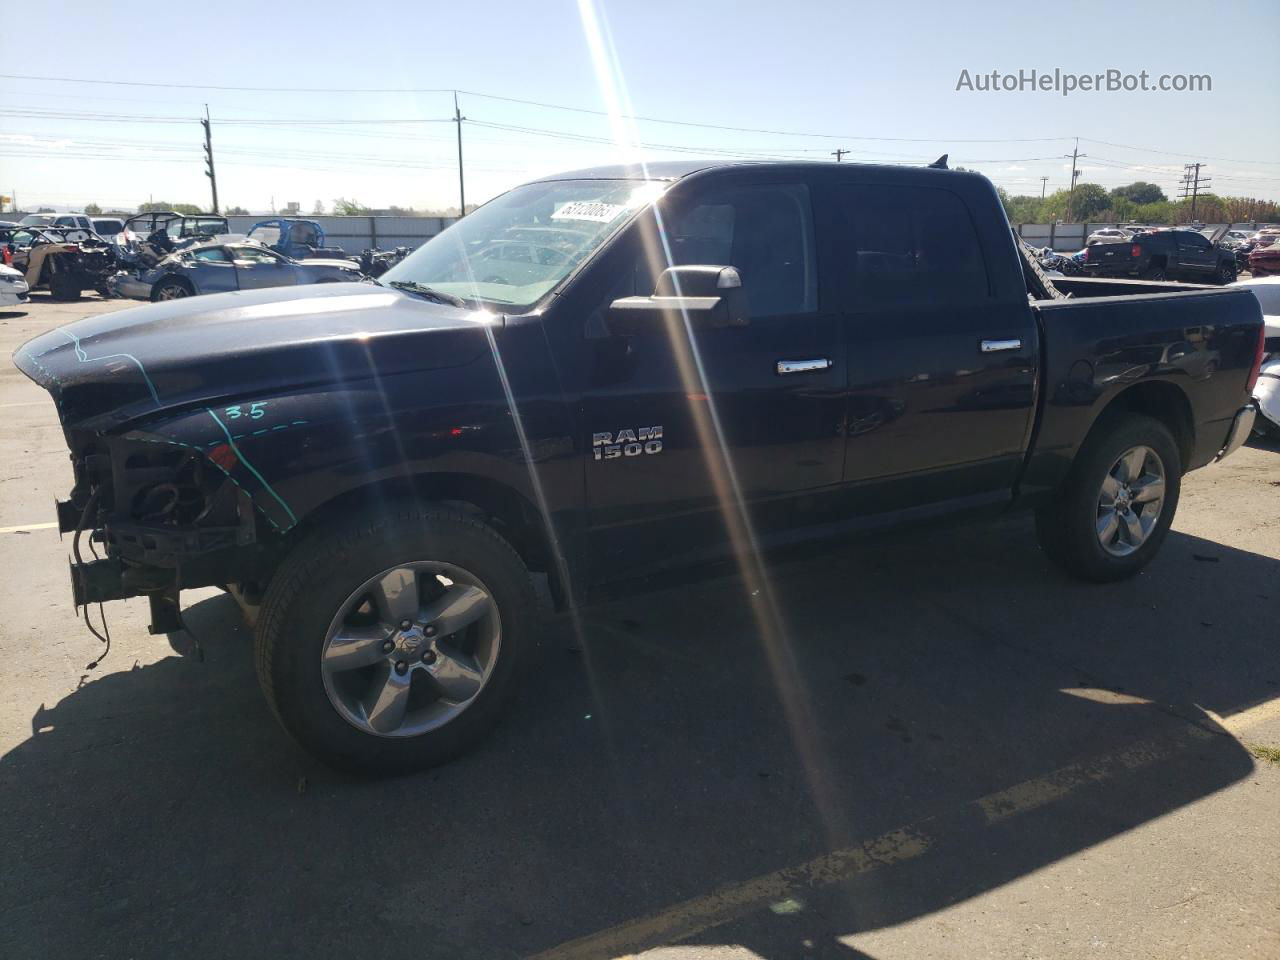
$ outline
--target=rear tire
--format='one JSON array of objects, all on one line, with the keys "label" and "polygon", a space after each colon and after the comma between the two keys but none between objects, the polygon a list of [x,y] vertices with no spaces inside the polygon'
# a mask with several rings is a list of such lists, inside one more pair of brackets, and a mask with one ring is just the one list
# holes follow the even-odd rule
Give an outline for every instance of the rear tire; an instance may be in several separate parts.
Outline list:
[{"label": "rear tire", "polygon": [[[1092,582],[1109,582],[1131,577],[1152,560],[1165,539],[1177,507],[1183,466],[1178,448],[1171,431],[1159,420],[1140,414],[1118,413],[1095,425],[1073,463],[1066,480],[1054,500],[1039,509],[1035,520],[1041,547],[1054,562],[1071,575]],[[1151,498],[1159,491],[1159,504]],[[1126,470],[1126,460],[1135,467]]]},{"label": "rear tire", "polygon": [[[258,616],[255,643],[258,676],[269,703],[286,730],[306,749],[334,768],[368,774],[402,774],[443,763],[470,749],[492,729],[516,687],[524,652],[534,641],[536,605],[527,570],[513,548],[490,527],[453,510],[408,502],[362,513],[338,525],[316,531],[296,546],[272,579]],[[394,715],[381,708],[402,690],[403,704]]]},{"label": "rear tire", "polygon": [[79,299],[82,289],[78,280],[73,274],[61,273],[54,273],[50,279],[50,292],[52,299],[59,301],[73,301]]},{"label": "rear tire", "polygon": [[1234,263],[1228,262],[1223,262],[1216,271],[1215,278],[1218,283],[1222,285],[1226,285],[1234,282],[1237,278],[1237,274]]},{"label": "rear tire", "polygon": [[1149,266],[1141,275],[1141,279],[1154,282],[1165,282],[1168,278],[1168,273],[1164,266]]}]

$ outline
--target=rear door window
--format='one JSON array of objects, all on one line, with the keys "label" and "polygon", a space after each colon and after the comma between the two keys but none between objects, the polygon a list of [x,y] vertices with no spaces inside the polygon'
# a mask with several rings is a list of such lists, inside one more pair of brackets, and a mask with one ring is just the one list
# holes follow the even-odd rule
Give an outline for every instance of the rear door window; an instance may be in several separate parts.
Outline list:
[{"label": "rear door window", "polygon": [[834,223],[842,247],[837,268],[845,274],[847,297],[857,309],[903,304],[942,304],[954,301],[986,298],[989,294],[988,277],[978,235],[965,204],[954,192],[940,188],[851,184],[836,185]]}]

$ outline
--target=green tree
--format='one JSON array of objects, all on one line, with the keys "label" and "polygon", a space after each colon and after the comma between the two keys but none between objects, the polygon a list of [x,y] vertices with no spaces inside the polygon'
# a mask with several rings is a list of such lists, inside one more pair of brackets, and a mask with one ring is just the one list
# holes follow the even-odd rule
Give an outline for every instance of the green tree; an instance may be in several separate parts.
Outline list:
[{"label": "green tree", "polygon": [[248,215],[249,211],[243,207],[237,206],[232,206],[224,210],[224,215]]},{"label": "green tree", "polygon": [[152,201],[138,205],[138,213],[159,212],[171,211],[187,215],[197,215],[203,212],[199,206],[187,203],[171,203],[167,201]]},{"label": "green tree", "polygon": [[1114,188],[1110,192],[1111,198],[1128,200],[1135,204],[1142,205],[1166,201],[1167,197],[1158,185],[1148,182],[1139,181],[1128,185]]},{"label": "green tree", "polygon": [[1111,199],[1105,188],[1097,184],[1089,183],[1081,183],[1076,186],[1074,194],[1070,199],[1069,210],[1071,219],[1077,222],[1091,219],[1109,208],[1111,203]]},{"label": "green tree", "polygon": [[312,212],[313,215],[323,215],[325,212],[325,206],[321,200],[317,199],[315,202]]},{"label": "green tree", "polygon": [[345,198],[338,198],[333,201],[333,210],[335,215],[349,216],[368,215],[371,209],[354,199],[349,200]]},{"label": "green tree", "polygon": [[96,216],[101,215],[102,211],[100,206],[95,203],[90,203],[85,205],[84,209],[84,213],[90,216]]}]

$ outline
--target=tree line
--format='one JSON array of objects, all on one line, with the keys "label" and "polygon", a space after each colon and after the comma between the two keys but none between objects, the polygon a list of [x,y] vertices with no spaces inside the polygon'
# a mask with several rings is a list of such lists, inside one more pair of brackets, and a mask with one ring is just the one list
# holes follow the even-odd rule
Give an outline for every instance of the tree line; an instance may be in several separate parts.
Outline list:
[{"label": "tree line", "polygon": [[[1157,224],[1206,223],[1280,221],[1280,204],[1270,201],[1203,193],[1196,199],[1194,216],[1190,199],[1169,199],[1157,184],[1138,181],[1109,190],[1095,183],[1078,183],[1073,195],[1065,188],[1044,197],[1012,194],[1000,187],[997,191],[1011,223],[1092,222],[1131,222]],[[356,200],[339,197],[332,202],[332,214],[349,216],[379,214],[411,216],[457,217],[458,207],[419,210],[394,205],[384,210],[374,210]],[[170,210],[190,216],[204,212],[195,204],[155,201],[139,205],[137,213]],[[248,215],[249,210],[233,205],[223,210],[226,215]],[[100,215],[103,211],[97,204],[89,203],[83,210],[88,215]],[[316,200],[311,215],[322,215],[327,211],[322,201]],[[127,211],[109,210],[110,215],[129,216]],[[468,213],[476,208],[469,204]]]},{"label": "tree line", "polygon": [[1012,195],[1002,188],[996,188],[1011,223],[1094,222],[1131,222],[1159,224],[1248,222],[1280,220],[1280,204],[1270,201],[1202,193],[1196,199],[1194,217],[1190,198],[1169,199],[1159,186],[1148,182],[1139,181],[1109,190],[1095,183],[1078,183],[1073,196],[1068,189],[1060,189],[1045,197]]}]

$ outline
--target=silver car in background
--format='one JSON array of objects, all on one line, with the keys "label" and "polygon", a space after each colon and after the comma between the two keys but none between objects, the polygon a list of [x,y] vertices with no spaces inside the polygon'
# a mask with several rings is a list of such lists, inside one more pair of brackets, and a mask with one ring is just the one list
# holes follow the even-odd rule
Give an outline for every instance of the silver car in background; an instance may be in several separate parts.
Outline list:
[{"label": "silver car in background", "polygon": [[107,282],[112,295],[125,298],[161,301],[211,293],[328,282],[350,282],[362,279],[358,265],[352,261],[337,259],[310,259],[298,262],[255,243],[202,243],[173,253],[151,268],[132,273],[118,273]]}]

